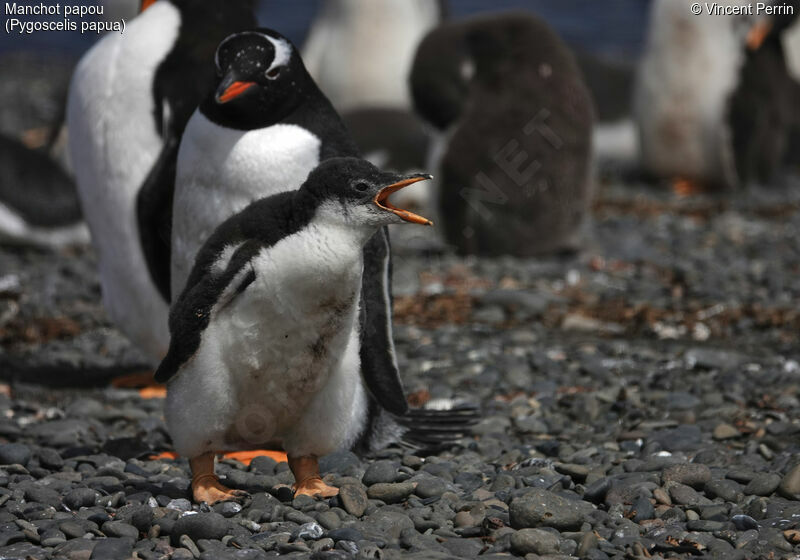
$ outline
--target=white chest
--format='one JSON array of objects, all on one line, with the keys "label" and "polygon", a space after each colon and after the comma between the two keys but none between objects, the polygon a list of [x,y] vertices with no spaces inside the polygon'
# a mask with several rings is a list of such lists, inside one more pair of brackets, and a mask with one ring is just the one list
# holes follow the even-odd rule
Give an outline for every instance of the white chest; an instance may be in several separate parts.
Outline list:
[{"label": "white chest", "polygon": [[297,189],[319,162],[320,139],[300,126],[280,124],[258,130],[240,131],[219,126],[210,121],[198,111],[192,117],[183,138],[179,154],[174,205],[172,241],[173,245],[172,287],[175,294],[180,292],[200,247],[220,223],[258,199],[278,193]]},{"label": "white chest", "polygon": [[363,268],[361,246],[356,240],[330,229],[312,226],[300,233],[290,236],[257,256],[250,262],[257,279],[230,304],[212,312],[213,331],[204,334],[203,344],[209,342],[219,346],[221,359],[230,373],[240,399],[244,402],[262,402],[266,398],[292,405],[291,410],[299,403],[312,397],[339,366],[352,333],[355,328]]}]

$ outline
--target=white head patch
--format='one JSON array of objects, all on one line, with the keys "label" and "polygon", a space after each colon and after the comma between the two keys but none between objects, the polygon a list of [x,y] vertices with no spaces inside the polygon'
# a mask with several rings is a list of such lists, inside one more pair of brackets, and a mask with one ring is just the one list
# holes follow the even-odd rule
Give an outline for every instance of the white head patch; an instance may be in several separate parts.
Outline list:
[{"label": "white head patch", "polygon": [[277,39],[267,35],[263,36],[272,43],[274,48],[275,53],[272,65],[271,65],[267,71],[268,72],[278,67],[287,65],[291,57],[292,49],[291,45],[285,39]]}]

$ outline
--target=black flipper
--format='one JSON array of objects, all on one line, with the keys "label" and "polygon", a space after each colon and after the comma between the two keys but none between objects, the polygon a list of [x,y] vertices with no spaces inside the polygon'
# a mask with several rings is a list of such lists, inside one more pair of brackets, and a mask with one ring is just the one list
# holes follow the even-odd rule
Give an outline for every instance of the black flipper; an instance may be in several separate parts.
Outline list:
[{"label": "black flipper", "polygon": [[398,423],[407,429],[401,438],[401,442],[412,447],[423,450],[433,452],[452,444],[457,440],[471,435],[471,427],[480,420],[480,413],[477,407],[462,405],[445,410],[410,409],[406,414],[398,418]]},{"label": "black flipper", "polygon": [[[176,374],[180,367],[193,356],[200,344],[202,334],[209,324],[212,310],[215,304],[219,303],[223,306],[227,306],[247,288],[255,279],[255,273],[248,263],[263,245],[256,241],[248,241],[237,249],[225,270],[216,274],[206,269],[206,273],[195,282],[187,283],[187,287],[173,306],[170,314],[169,323],[171,335],[169,350],[153,376],[157,382],[164,383]],[[248,268],[238,280],[237,285],[231,285],[242,270]],[[199,275],[196,269],[191,276]]]},{"label": "black flipper", "polygon": [[149,173],[137,195],[137,220],[141,246],[151,279],[166,302],[171,302],[170,283],[170,270],[172,210],[179,143],[179,137],[175,134],[168,134],[165,138],[165,143],[159,156]]},{"label": "black flipper", "polygon": [[360,354],[362,375],[369,391],[381,407],[393,414],[401,416],[409,411],[396,362],[392,330],[391,274],[390,249],[387,229],[384,228],[373,236],[365,247],[360,324]]}]

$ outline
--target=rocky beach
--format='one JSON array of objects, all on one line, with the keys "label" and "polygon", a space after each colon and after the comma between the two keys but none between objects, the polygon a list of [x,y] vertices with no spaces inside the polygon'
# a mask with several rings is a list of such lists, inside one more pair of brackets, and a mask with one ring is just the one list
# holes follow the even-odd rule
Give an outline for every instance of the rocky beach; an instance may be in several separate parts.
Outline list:
[{"label": "rocky beach", "polygon": [[103,310],[92,249],[84,246],[52,251],[5,245],[0,251],[0,559],[260,559],[278,555],[300,558],[626,558],[791,558],[800,556],[800,346],[800,249],[800,181],[787,177],[781,187],[722,195],[684,195],[613,176],[599,187],[585,248],[579,255],[548,259],[463,259],[416,238],[397,237],[395,256],[395,332],[401,369],[413,406],[431,406],[444,399],[480,406],[482,418],[471,437],[436,453],[393,446],[370,458],[344,452],[323,458],[324,479],[342,490],[332,500],[292,499],[288,466],[263,456],[248,465],[226,458],[217,466],[227,485],[251,493],[245,504],[223,503],[210,508],[190,503],[188,461],[155,457],[171,448],[162,417],[162,395],[112,385],[117,376],[146,371],[144,360],[109,323]]}]

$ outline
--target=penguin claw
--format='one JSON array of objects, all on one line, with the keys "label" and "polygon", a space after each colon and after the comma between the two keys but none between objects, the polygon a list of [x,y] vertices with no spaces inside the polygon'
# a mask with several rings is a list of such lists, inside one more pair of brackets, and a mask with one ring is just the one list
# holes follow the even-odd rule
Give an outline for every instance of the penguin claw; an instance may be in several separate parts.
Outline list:
[{"label": "penguin claw", "polygon": [[245,491],[227,488],[218,481],[215,480],[204,484],[199,484],[193,488],[193,496],[196,503],[201,503],[205,502],[209,505],[213,505],[220,502],[231,501],[241,503],[251,496]]},{"label": "penguin claw", "polygon": [[302,495],[306,495],[315,498],[328,498],[339,494],[339,488],[333,487],[326,484],[322,481],[320,477],[312,477],[292,486],[295,491],[295,497]]}]

